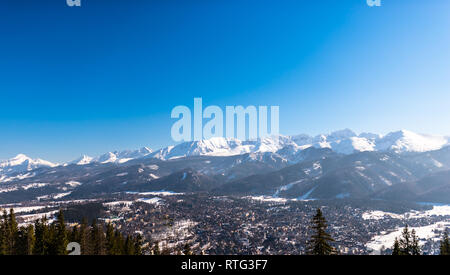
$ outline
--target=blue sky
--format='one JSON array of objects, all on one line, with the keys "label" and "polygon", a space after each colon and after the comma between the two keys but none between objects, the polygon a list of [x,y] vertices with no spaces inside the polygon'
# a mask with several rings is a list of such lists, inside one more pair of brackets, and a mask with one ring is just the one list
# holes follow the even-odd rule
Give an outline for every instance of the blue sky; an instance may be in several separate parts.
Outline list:
[{"label": "blue sky", "polygon": [[155,149],[171,144],[170,129],[174,120],[170,118],[170,111],[177,105],[193,106],[193,97],[203,97],[203,105],[280,105],[280,132],[287,135],[301,133],[316,134],[349,127],[357,132],[368,131],[382,133],[402,129],[428,133],[450,135],[450,4],[447,0],[382,0],[382,7],[368,7],[364,0],[328,1],[284,1],[160,0],[156,1],[82,0],[82,7],[67,7],[64,0],[40,1],[34,0],[6,0],[1,3],[0,14],[0,160],[22,153],[58,162],[71,160],[82,154],[96,155],[108,151],[147,146]]}]

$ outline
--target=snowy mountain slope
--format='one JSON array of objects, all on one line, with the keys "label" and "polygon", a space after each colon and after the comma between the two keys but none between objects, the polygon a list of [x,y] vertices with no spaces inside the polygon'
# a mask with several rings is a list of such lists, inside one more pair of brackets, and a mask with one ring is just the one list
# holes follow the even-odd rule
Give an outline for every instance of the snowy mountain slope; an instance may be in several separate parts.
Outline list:
[{"label": "snowy mountain slope", "polygon": [[23,154],[19,154],[13,158],[8,160],[0,161],[0,175],[5,175],[33,170],[34,169],[42,167],[53,167],[58,165],[48,161],[40,159],[33,159]]},{"label": "snowy mountain slope", "polygon": [[84,165],[96,162],[104,164],[109,163],[123,163],[133,159],[141,158],[146,156],[152,153],[151,149],[147,147],[142,147],[141,149],[135,150],[115,151],[106,153],[94,158],[86,155],[84,155],[77,159],[68,163],[69,164]]},{"label": "snowy mountain slope", "polygon": [[337,153],[346,154],[351,154],[356,152],[373,151],[391,151],[396,153],[413,152],[423,152],[440,149],[449,144],[449,138],[440,136],[423,135],[404,130],[390,133],[385,136],[371,133],[363,133],[359,135],[348,129],[346,129],[326,134],[318,135],[314,137],[303,134],[294,136],[281,136],[277,139],[273,137],[255,140],[256,141],[240,141],[236,139],[219,138],[215,138],[208,140],[186,142],[173,146],[166,147],[155,152],[149,156],[164,160],[183,157],[204,155],[211,156],[225,156],[238,155],[248,153],[260,153],[284,151],[279,155],[283,157],[294,156],[299,151],[310,147],[331,149]]},{"label": "snowy mountain slope", "polygon": [[248,153],[256,153],[275,152],[286,146],[290,145],[295,147],[299,147],[294,143],[290,137],[278,136],[280,137],[274,137],[259,139],[252,141],[242,141],[232,138],[227,138],[217,137],[207,140],[187,142],[182,143],[175,146],[171,146],[158,150],[149,156],[152,157],[164,160],[193,156],[229,156],[240,155]]},{"label": "snowy mountain slope", "polygon": [[[116,151],[107,153],[94,158],[84,155],[68,164],[84,165],[94,163],[106,164],[111,163],[121,164],[134,159],[144,158],[154,158],[165,160],[196,156],[230,156],[250,154],[253,159],[272,158],[290,163],[295,163],[299,161],[299,152],[311,147],[321,149],[327,148],[337,153],[346,155],[359,152],[372,151],[401,153],[424,152],[438,150],[449,145],[450,141],[449,137],[419,134],[404,130],[390,133],[384,136],[371,133],[362,133],[358,135],[349,129],[345,129],[327,134],[318,135],[314,137],[307,135],[269,137],[255,140],[243,141],[232,138],[217,137],[206,140],[186,142],[163,148],[154,152],[146,147],[136,150]],[[56,165],[40,159],[33,160],[21,154],[12,159],[0,163],[0,174],[28,171],[43,166],[52,167]]]},{"label": "snowy mountain slope", "polygon": [[[323,149],[308,148],[314,154],[309,158],[276,171],[263,174],[258,174],[232,181],[219,187],[215,190],[218,194],[255,195],[262,195],[302,199],[313,199],[365,198],[384,190],[394,190],[397,186],[416,181],[429,174],[428,169],[420,164],[409,161],[409,157],[391,152],[360,152],[347,155],[332,153],[331,149],[321,148]],[[448,193],[443,196],[448,198]]]},{"label": "snowy mountain slope", "polygon": [[82,155],[81,157],[75,160],[70,162],[69,164],[83,165],[91,163],[93,160],[93,158],[89,156],[85,155]]},{"label": "snowy mountain slope", "polygon": [[[440,185],[440,179],[446,180],[447,173],[433,179],[427,176],[441,172],[448,172],[450,165],[450,147],[423,153],[399,154],[392,151],[386,152],[356,152],[352,154],[340,154],[328,148],[309,147],[301,150],[298,145],[292,144],[274,152],[258,152],[229,156],[193,156],[163,160],[151,157],[138,158],[122,163],[103,163],[96,162],[91,165],[63,165],[10,175],[3,179],[1,174],[0,203],[12,203],[58,193],[73,192],[67,198],[73,199],[88,198],[116,192],[143,190],[159,190],[170,187],[189,192],[205,191],[211,188],[219,194],[269,195],[287,198],[312,199],[366,198],[373,195],[394,199],[398,193],[416,199],[421,198],[429,200],[439,199],[441,201],[448,197],[447,185]],[[187,181],[189,173],[184,176],[186,169],[199,177],[192,177],[193,181]],[[79,185],[68,184],[76,181]],[[196,186],[203,186],[199,190]],[[420,184],[415,184],[420,179]],[[154,185],[156,179],[158,184]]]},{"label": "snowy mountain slope", "polygon": [[418,134],[410,131],[404,130],[399,131],[390,133],[383,137],[376,140],[376,149],[380,151],[384,151],[391,150],[397,153],[408,152],[424,152],[429,151],[436,150],[440,149],[449,144],[449,140],[447,137]]},{"label": "snowy mountain slope", "polygon": [[336,142],[331,143],[331,147],[335,152],[345,154],[351,154],[355,152],[374,151],[375,146],[374,142],[365,138],[359,137],[350,137],[345,139],[334,141]]}]

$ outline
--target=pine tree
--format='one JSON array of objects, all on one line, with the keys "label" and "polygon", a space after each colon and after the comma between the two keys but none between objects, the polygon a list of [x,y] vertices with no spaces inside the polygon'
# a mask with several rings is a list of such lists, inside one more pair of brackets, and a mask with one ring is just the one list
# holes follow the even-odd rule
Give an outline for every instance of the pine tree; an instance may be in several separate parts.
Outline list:
[{"label": "pine tree", "polygon": [[3,210],[3,214],[2,219],[0,223],[0,255],[7,255],[8,253],[8,242],[7,238],[8,226],[8,216],[6,210]]},{"label": "pine tree", "polygon": [[[414,229],[410,232],[407,224],[405,227],[402,232],[402,234],[399,240],[396,239],[396,242],[398,242],[397,246],[398,250],[395,255],[420,255],[421,251],[421,248],[419,244],[419,240]],[[394,242],[394,249],[396,245]]]},{"label": "pine tree", "polygon": [[34,230],[34,229],[33,225],[30,225],[26,227],[21,227],[18,232],[18,237],[16,241],[16,244],[15,251],[17,255],[32,255],[33,253],[33,249],[35,241]]},{"label": "pine tree", "polygon": [[310,242],[309,253],[315,255],[330,255],[336,253],[334,248],[330,244],[330,242],[334,242],[334,240],[326,231],[327,226],[325,218],[323,216],[322,211],[318,208],[316,214],[312,220],[312,227],[315,231],[311,238]]},{"label": "pine tree", "polygon": [[136,237],[134,244],[134,255],[142,255],[142,237],[139,233]]},{"label": "pine tree", "polygon": [[412,241],[411,248],[411,255],[420,255],[421,251],[421,247],[420,247],[418,238],[414,229],[413,229],[411,233],[411,243]]},{"label": "pine tree", "polygon": [[56,230],[56,226],[54,222],[48,226],[48,228],[46,240],[46,248],[47,250],[45,255],[57,255],[58,253],[57,246],[57,242],[56,235],[57,237]]},{"label": "pine tree", "polygon": [[450,244],[448,234],[448,230],[446,229],[443,234],[443,236],[440,245],[440,255],[450,255]]},{"label": "pine tree", "polygon": [[35,235],[34,226],[32,225],[28,225],[27,228],[27,255],[32,255],[35,243]]},{"label": "pine tree", "polygon": [[90,232],[88,227],[87,220],[86,218],[83,218],[79,228],[79,242],[81,249],[81,255],[90,255],[92,254],[91,250],[92,251],[90,243]]},{"label": "pine tree", "polygon": [[125,253],[124,244],[124,240],[122,235],[117,229],[115,232],[115,250],[116,255],[121,255]]},{"label": "pine tree", "polygon": [[40,220],[36,220],[34,228],[35,228],[35,244],[33,248],[33,255],[44,255],[48,254],[48,241],[47,239],[49,234],[48,231],[47,220],[45,216]]},{"label": "pine tree", "polygon": [[69,242],[75,242],[80,243],[80,232],[78,230],[78,226],[73,226],[73,227],[70,233]]},{"label": "pine tree", "polygon": [[105,253],[105,239],[103,229],[102,227],[98,225],[96,220],[94,218],[92,225],[91,224],[90,237],[90,241],[91,249],[90,254],[95,255],[104,255]]},{"label": "pine tree", "polygon": [[15,216],[14,210],[11,207],[10,212],[8,216],[7,237],[7,252],[10,256],[15,254],[15,248],[16,244],[15,243],[18,237],[18,225]]},{"label": "pine tree", "polygon": [[116,242],[115,238],[114,229],[111,223],[108,223],[106,226],[106,246],[107,254],[110,255],[115,255],[116,253]]},{"label": "pine tree", "polygon": [[399,242],[397,238],[395,238],[395,242],[394,243],[392,255],[400,255],[402,254],[400,248]]},{"label": "pine tree", "polygon": [[125,249],[124,254],[127,255],[134,255],[134,239],[130,236],[128,235],[126,238],[124,247]]},{"label": "pine tree", "polygon": [[408,228],[408,225],[406,225],[402,232],[402,235],[399,241],[401,252],[404,255],[411,255],[412,253],[411,248],[412,246],[411,235]]},{"label": "pine tree", "polygon": [[54,242],[55,240],[54,248],[55,246],[55,253],[58,255],[63,255],[67,254],[68,237],[62,209],[60,209],[58,214],[56,223],[55,228],[55,236]]}]

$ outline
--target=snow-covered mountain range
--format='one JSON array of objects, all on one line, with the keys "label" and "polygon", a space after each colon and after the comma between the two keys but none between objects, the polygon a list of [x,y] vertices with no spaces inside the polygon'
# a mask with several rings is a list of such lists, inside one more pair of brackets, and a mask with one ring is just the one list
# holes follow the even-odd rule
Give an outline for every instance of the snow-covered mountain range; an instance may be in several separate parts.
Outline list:
[{"label": "snow-covered mountain range", "polygon": [[152,153],[151,149],[147,147],[142,147],[141,149],[135,150],[115,151],[106,153],[94,158],[86,155],[84,155],[77,159],[68,163],[69,164],[86,165],[94,162],[103,163],[101,164],[110,163],[123,163],[133,159],[141,158],[147,156]]},{"label": "snow-covered mountain range", "polygon": [[41,159],[33,159],[23,154],[19,154],[10,160],[0,161],[0,176],[6,174],[12,174],[12,173],[28,171],[38,168],[43,167],[54,167],[58,165]]},{"label": "snow-covered mountain range", "polygon": [[276,152],[283,148],[287,148],[293,153],[310,147],[321,148],[329,148],[337,153],[348,154],[365,151],[392,151],[397,153],[414,152],[423,152],[441,149],[450,143],[449,137],[418,134],[410,131],[404,130],[390,133],[384,136],[371,133],[362,133],[358,135],[349,129],[345,129],[327,134],[323,134],[315,136],[304,135],[271,137],[260,139],[253,141],[240,141],[235,139],[217,138],[206,140],[181,143],[175,146],[170,146],[154,152],[149,156],[165,160],[182,157],[203,155],[216,156],[226,156],[243,154],[248,153],[255,153]]},{"label": "snow-covered mountain range", "polygon": [[[390,133],[383,136],[378,134],[368,133],[357,134],[348,129],[315,136],[303,135],[269,137],[251,141],[241,141],[236,139],[218,137],[207,140],[186,142],[160,149],[154,152],[150,148],[144,147],[137,150],[131,150],[110,152],[96,157],[92,157],[84,155],[77,159],[68,163],[62,164],[66,166],[71,164],[82,165],[93,163],[121,163],[140,158],[155,158],[164,160],[194,156],[227,156],[240,155],[248,153],[252,155],[281,152],[283,156],[296,155],[296,153],[310,147],[319,148],[328,148],[337,153],[344,154],[366,151],[389,151],[397,153],[420,152],[426,152],[440,149],[450,144],[450,137],[419,134],[405,130]],[[32,170],[41,167],[52,167],[60,165],[39,159],[32,159],[20,153],[14,158],[0,162],[0,175],[4,175]]]},{"label": "snow-covered mountain range", "polygon": [[287,146],[291,146],[293,150],[300,150],[300,147],[290,137],[278,136],[280,137],[264,138],[252,141],[243,141],[232,138],[227,138],[217,137],[206,140],[187,142],[182,143],[175,146],[170,146],[159,150],[150,155],[152,157],[164,160],[186,157],[193,156],[200,156],[204,155],[209,156],[227,156],[240,155],[248,153],[256,153],[275,152]]}]

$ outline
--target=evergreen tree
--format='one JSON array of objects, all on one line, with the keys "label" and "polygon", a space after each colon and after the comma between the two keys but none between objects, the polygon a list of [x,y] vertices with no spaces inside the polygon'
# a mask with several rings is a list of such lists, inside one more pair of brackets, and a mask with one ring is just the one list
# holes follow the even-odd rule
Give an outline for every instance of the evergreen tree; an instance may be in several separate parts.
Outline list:
[{"label": "evergreen tree", "polygon": [[411,255],[420,255],[421,251],[421,247],[420,247],[418,238],[414,229],[413,229],[411,233],[411,243],[412,241],[411,248]]},{"label": "evergreen tree", "polygon": [[110,255],[115,255],[116,253],[116,242],[115,238],[114,229],[111,223],[108,223],[106,226],[106,246],[107,254]]},{"label": "evergreen tree", "polygon": [[122,235],[117,229],[115,232],[115,252],[117,255],[121,255],[125,253],[124,244],[124,240]]},{"label": "evergreen tree", "polygon": [[90,237],[90,241],[91,249],[90,254],[95,255],[104,255],[105,253],[105,239],[103,229],[102,227],[98,225],[96,220],[94,218],[92,225],[91,224]]},{"label": "evergreen tree", "polygon": [[7,237],[8,227],[8,216],[6,210],[3,210],[3,214],[2,219],[0,223],[0,255],[7,255],[8,253],[8,241]]},{"label": "evergreen tree", "polygon": [[405,227],[402,232],[402,234],[399,240],[396,239],[397,244],[395,244],[394,242],[394,249],[397,245],[397,251],[394,252],[397,253],[392,255],[420,255],[421,251],[421,248],[419,244],[419,240],[414,229],[410,232],[407,224]]},{"label": "evergreen tree", "polygon": [[443,236],[440,245],[440,255],[450,255],[450,244],[448,234],[448,230],[446,229],[443,234]]},{"label": "evergreen tree", "polygon": [[400,248],[399,242],[397,238],[395,238],[395,242],[394,243],[392,255],[400,255],[402,254]]},{"label": "evergreen tree", "polygon": [[55,227],[54,244],[55,253],[58,255],[63,255],[67,254],[68,237],[62,209],[60,209],[58,214],[56,223]]},{"label": "evergreen tree", "polygon": [[81,254],[84,255],[88,255],[92,254],[91,250],[90,239],[90,232],[88,226],[87,219],[85,218],[83,218],[79,228],[79,242],[81,249]]},{"label": "evergreen tree", "polygon": [[15,243],[15,253],[18,255],[32,255],[33,253],[33,249],[35,241],[34,232],[34,226],[30,225],[26,227],[21,227],[18,232],[18,236]]},{"label": "evergreen tree", "polygon": [[78,226],[73,226],[73,227],[70,233],[69,242],[75,242],[80,243],[80,234],[78,228]]},{"label": "evergreen tree", "polygon": [[126,238],[124,247],[125,249],[124,254],[127,255],[134,255],[135,251],[134,250],[135,246],[134,243],[134,239],[130,236],[128,235]]},{"label": "evergreen tree", "polygon": [[8,214],[7,233],[7,252],[10,256],[15,254],[15,245],[16,247],[15,241],[17,240],[18,236],[18,225],[15,216],[14,210],[11,207],[10,212],[9,216]]},{"label": "evergreen tree", "polygon": [[45,239],[46,241],[45,245],[47,250],[45,254],[46,255],[57,255],[58,253],[57,247],[56,232],[56,226],[54,222],[48,226],[48,228],[47,235]]},{"label": "evergreen tree", "polygon": [[134,244],[134,255],[142,255],[142,237],[139,233],[136,237]]},{"label": "evergreen tree", "polygon": [[28,225],[27,228],[27,234],[26,249],[27,255],[32,255],[35,243],[35,234],[33,225]]},{"label": "evergreen tree", "polygon": [[47,239],[49,234],[48,233],[47,220],[45,216],[40,220],[36,220],[34,228],[35,228],[35,244],[33,248],[33,255],[46,255],[48,251],[47,244],[48,244],[48,240]]},{"label": "evergreen tree", "polygon": [[335,249],[330,245],[330,242],[334,242],[334,239],[326,232],[327,226],[326,220],[323,216],[322,211],[318,208],[316,214],[312,220],[312,227],[314,231],[310,241],[309,253],[315,255],[330,255],[336,253]]},{"label": "evergreen tree", "polygon": [[402,255],[411,255],[412,253],[411,249],[412,247],[411,233],[409,232],[408,225],[406,225],[402,232],[401,238],[400,238],[399,242]]}]

